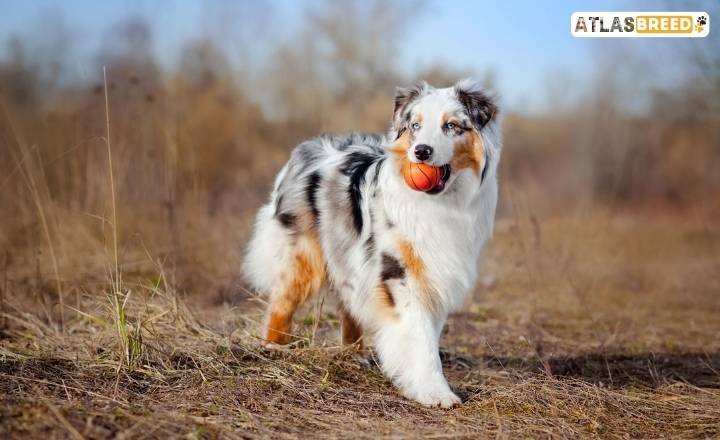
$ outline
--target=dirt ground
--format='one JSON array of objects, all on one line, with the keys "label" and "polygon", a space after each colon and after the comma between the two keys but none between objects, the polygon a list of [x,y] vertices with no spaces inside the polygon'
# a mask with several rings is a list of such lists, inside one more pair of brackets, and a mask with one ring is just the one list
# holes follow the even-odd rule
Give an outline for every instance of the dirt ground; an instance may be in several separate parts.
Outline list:
[{"label": "dirt ground", "polygon": [[480,438],[720,438],[720,232],[699,220],[637,216],[580,214],[561,218],[502,219],[485,254],[480,284],[464,311],[451,317],[442,341],[445,372],[464,404],[451,410],[424,408],[401,397],[372,362],[359,362],[352,352],[339,347],[338,320],[330,298],[318,298],[296,316],[296,342],[287,350],[264,350],[257,343],[263,301],[240,288],[220,296],[196,288],[192,291],[176,288],[161,265],[152,273],[125,278],[116,304],[109,281],[91,280],[72,289],[67,299],[64,332],[56,325],[52,286],[16,275],[6,266],[0,308],[0,438],[337,438],[421,437]]}]

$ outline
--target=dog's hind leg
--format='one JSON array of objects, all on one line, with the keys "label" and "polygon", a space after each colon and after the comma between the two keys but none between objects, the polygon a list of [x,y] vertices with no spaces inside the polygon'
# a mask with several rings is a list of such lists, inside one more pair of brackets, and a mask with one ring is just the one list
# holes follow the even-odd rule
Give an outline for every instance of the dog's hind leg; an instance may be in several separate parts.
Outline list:
[{"label": "dog's hind leg", "polygon": [[280,274],[279,288],[272,292],[268,309],[268,318],[265,336],[265,344],[286,344],[290,341],[293,315],[297,309],[305,303],[310,296],[319,290],[325,279],[325,263],[318,239],[316,234],[311,231],[297,237],[295,243],[292,247],[289,267]]},{"label": "dog's hind leg", "polygon": [[314,293],[319,290],[325,278],[325,263],[316,229],[304,226],[311,223],[301,215],[288,213],[276,208],[278,204],[276,200],[260,209],[244,262],[244,272],[249,282],[259,293],[270,296],[263,338],[265,344],[287,344],[290,339],[292,317],[297,309]]}]

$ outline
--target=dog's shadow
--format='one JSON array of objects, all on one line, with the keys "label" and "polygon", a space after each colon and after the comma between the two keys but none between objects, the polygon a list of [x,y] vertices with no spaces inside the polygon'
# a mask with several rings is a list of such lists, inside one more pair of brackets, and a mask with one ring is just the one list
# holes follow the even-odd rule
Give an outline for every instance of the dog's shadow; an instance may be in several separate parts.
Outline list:
[{"label": "dog's shadow", "polygon": [[640,386],[656,388],[661,386],[679,382],[699,387],[720,389],[720,353],[685,353],[681,354],[659,353],[622,354],[592,353],[576,356],[564,356],[539,359],[487,356],[477,359],[466,358],[441,350],[441,357],[444,367],[453,370],[457,369],[482,368],[515,372],[527,372],[544,373],[557,379],[568,378],[578,379],[599,385],[615,388],[624,388],[634,386]]}]

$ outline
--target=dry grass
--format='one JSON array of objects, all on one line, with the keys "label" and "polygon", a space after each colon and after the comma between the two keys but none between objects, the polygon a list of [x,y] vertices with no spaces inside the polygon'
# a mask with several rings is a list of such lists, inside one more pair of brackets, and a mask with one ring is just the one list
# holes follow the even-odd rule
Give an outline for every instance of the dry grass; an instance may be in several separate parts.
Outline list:
[{"label": "dry grass", "polygon": [[426,409],[400,397],[375,366],[367,367],[338,346],[337,320],[327,302],[322,310],[313,303],[296,318],[298,342],[287,351],[265,351],[257,342],[260,301],[238,291],[230,301],[216,302],[198,292],[178,293],[161,264],[150,260],[156,270],[125,279],[122,296],[125,331],[138,342],[132,354],[119,340],[109,283],[68,286],[77,293],[65,314],[65,334],[53,323],[59,314],[44,310],[43,292],[32,281],[15,279],[6,273],[0,339],[1,437],[85,438],[182,436],[208,438],[289,437],[493,437],[704,438],[720,436],[720,311],[718,257],[719,231],[685,221],[616,216],[612,218],[595,213],[593,222],[587,217],[544,221],[502,220],[487,256],[483,283],[463,314],[452,317],[443,340],[446,373],[465,403],[453,410]]},{"label": "dry grass", "polygon": [[[257,342],[262,303],[247,292],[238,273],[251,220],[293,145],[320,132],[383,131],[391,118],[393,87],[419,79],[447,85],[468,74],[493,79],[481,72],[453,72],[440,65],[409,75],[396,54],[405,32],[387,23],[414,23],[417,1],[402,2],[334,2],[308,11],[298,34],[262,47],[259,33],[249,29],[245,41],[225,36],[187,42],[176,68],[162,67],[149,45],[153,29],[141,20],[124,19],[106,34],[113,44],[98,46],[98,59],[108,63],[106,82],[99,66],[82,66],[90,72],[71,82],[46,72],[77,71],[72,40],[63,54],[34,53],[35,43],[63,38],[32,32],[12,42],[0,68],[0,438],[219,437],[492,437],[720,438],[720,154],[717,131],[720,120],[717,53],[711,39],[698,39],[684,80],[643,97],[651,106],[642,113],[622,111],[643,70],[625,81],[606,70],[580,91],[584,99],[563,109],[550,105],[543,115],[506,114],[497,236],[487,251],[480,284],[464,312],[450,318],[442,343],[447,376],[465,403],[453,410],[427,409],[401,398],[375,366],[367,367],[338,345],[338,322],[329,301],[310,304],[297,318],[297,342],[290,351],[264,351]],[[236,23],[255,22],[274,36],[274,18],[261,2],[249,2]],[[247,71],[223,51],[227,39],[263,53]],[[676,59],[687,60],[691,54],[678,52]]]}]

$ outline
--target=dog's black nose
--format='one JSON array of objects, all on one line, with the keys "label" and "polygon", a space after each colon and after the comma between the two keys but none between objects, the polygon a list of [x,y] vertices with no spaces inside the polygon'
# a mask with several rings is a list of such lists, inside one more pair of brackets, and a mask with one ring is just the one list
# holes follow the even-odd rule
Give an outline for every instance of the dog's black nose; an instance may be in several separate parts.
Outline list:
[{"label": "dog's black nose", "polygon": [[417,159],[421,161],[425,161],[429,159],[433,152],[433,148],[428,145],[424,144],[419,144],[414,148],[414,153]]}]

